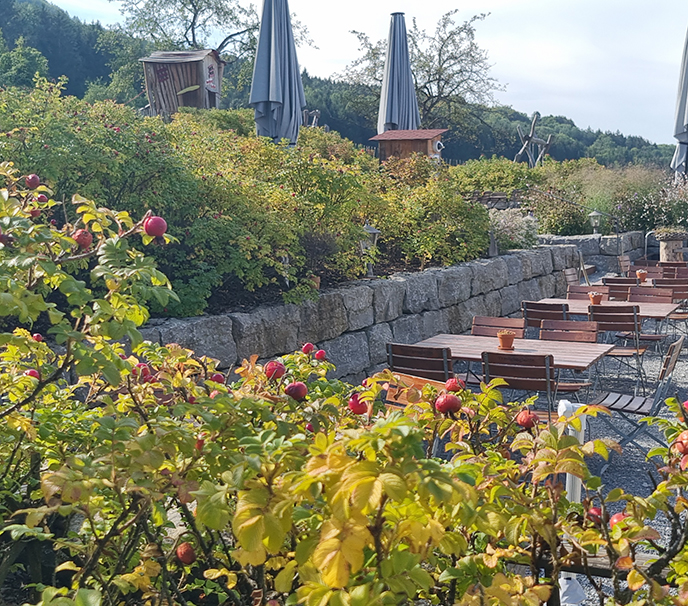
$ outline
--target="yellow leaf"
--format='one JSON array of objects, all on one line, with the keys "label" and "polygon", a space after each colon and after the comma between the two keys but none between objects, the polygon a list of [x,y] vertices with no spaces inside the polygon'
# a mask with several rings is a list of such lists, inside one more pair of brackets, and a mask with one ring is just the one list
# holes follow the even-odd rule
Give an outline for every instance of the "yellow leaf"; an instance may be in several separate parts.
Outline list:
[{"label": "yellow leaf", "polygon": [[633,569],[628,573],[627,580],[628,586],[632,591],[636,591],[640,589],[645,582],[644,578],[637,570]]},{"label": "yellow leaf", "polygon": [[77,571],[81,570],[81,567],[77,566],[74,562],[70,561],[68,561],[61,564],[55,568],[55,572],[57,572],[65,570]]},{"label": "yellow leaf", "polygon": [[349,579],[349,567],[341,551],[335,551],[329,559],[327,564],[323,570],[321,570],[324,583],[333,588],[341,588],[345,587]]},{"label": "yellow leaf", "polygon": [[141,569],[144,574],[149,577],[157,577],[161,570],[161,565],[157,562],[153,560],[144,560],[137,569]]},{"label": "yellow leaf", "polygon": [[289,593],[291,590],[295,574],[296,565],[297,565],[296,561],[292,560],[285,567],[275,578],[274,582],[275,590],[282,593]]},{"label": "yellow leaf", "polygon": [[615,563],[615,567],[620,570],[629,570],[633,567],[633,562],[632,558],[628,556],[624,556],[619,558]]},{"label": "yellow leaf", "polygon": [[255,551],[248,551],[244,549],[238,549],[233,552],[233,557],[243,566],[249,564],[253,566],[258,566],[264,563],[266,559],[266,551],[262,544]]}]

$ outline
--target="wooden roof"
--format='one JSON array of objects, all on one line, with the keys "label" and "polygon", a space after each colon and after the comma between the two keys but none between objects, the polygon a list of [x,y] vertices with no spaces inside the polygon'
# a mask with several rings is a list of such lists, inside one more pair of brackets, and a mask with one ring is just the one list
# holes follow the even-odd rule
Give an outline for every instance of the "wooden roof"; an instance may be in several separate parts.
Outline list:
[{"label": "wooden roof", "polygon": [[205,50],[173,51],[155,51],[148,57],[140,58],[139,61],[147,63],[186,63],[202,61],[208,55],[213,54],[218,62],[225,63],[220,57],[218,53],[214,50],[203,49]]},{"label": "wooden roof", "polygon": [[389,130],[383,133],[376,135],[368,140],[375,141],[402,140],[430,140],[448,131],[448,129],[416,129],[414,130]]}]

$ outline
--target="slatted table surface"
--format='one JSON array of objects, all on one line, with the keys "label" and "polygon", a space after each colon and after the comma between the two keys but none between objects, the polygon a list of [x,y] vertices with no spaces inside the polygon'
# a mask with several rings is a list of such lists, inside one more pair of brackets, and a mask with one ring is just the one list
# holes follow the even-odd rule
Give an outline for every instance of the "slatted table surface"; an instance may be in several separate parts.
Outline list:
[{"label": "slatted table surface", "polygon": [[[639,307],[639,314],[640,318],[664,319],[679,308],[680,304],[648,303],[644,302],[634,303],[630,303],[626,301],[602,301],[601,305],[606,306],[622,306],[635,305]],[[569,314],[576,315],[588,315],[589,300],[583,299],[546,298],[538,301],[542,303],[567,303],[569,307]]]},{"label": "slatted table surface", "polygon": [[527,339],[514,339],[514,350],[506,351],[498,349],[498,339],[494,337],[485,337],[469,335],[440,334],[420,342],[418,345],[434,347],[447,347],[451,349],[452,358],[456,360],[481,361],[482,351],[503,353],[553,355],[554,367],[572,369],[582,371],[587,369],[613,349],[614,344],[584,343]]}]

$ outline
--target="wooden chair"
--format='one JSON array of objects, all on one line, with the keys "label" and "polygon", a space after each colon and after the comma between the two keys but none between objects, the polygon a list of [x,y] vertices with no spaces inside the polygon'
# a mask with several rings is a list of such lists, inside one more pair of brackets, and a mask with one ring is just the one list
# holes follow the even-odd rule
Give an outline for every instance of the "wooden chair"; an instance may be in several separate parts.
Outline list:
[{"label": "wooden chair", "polygon": [[418,390],[422,390],[424,386],[429,384],[434,387],[439,391],[445,388],[445,383],[413,375],[395,372],[394,374],[399,380],[397,384],[390,383],[387,393],[385,404],[390,407],[405,407],[409,404],[408,397],[409,388],[414,388]]},{"label": "wooden chair", "polygon": [[636,287],[630,287],[628,302],[639,302],[673,303],[674,297],[673,289],[669,288],[663,288],[638,286]]},{"label": "wooden chair", "polygon": [[[591,404],[602,405],[623,418],[632,427],[628,431],[612,418],[608,418],[604,415],[599,415],[615,433],[621,436],[618,444],[623,447],[630,442],[639,448],[642,452],[647,453],[647,448],[637,441],[640,436],[645,435],[666,448],[667,444],[662,440],[657,438],[649,432],[649,426],[644,423],[638,423],[639,418],[649,416],[656,416],[668,395],[671,387],[673,373],[684,342],[684,336],[670,345],[664,358],[658,378],[658,384],[654,394],[648,397],[610,392],[600,396]],[[608,467],[608,463],[601,471],[601,475]]]},{"label": "wooden chair", "polygon": [[545,340],[566,341],[588,343],[597,343],[598,335],[598,323],[588,321],[554,320],[543,320],[541,324],[539,338]]},{"label": "wooden chair", "polygon": [[576,286],[580,284],[580,281],[578,269],[574,268],[565,268],[563,271],[564,277],[567,285],[574,285]]},{"label": "wooden chair", "polygon": [[507,389],[545,394],[547,399],[549,417],[551,421],[557,394],[562,392],[575,394],[587,384],[559,383],[558,374],[554,368],[552,355],[523,354],[514,354],[495,352],[482,352],[483,379],[486,383],[495,378],[503,378],[507,383]]},{"label": "wooden chair", "polygon": [[529,301],[523,301],[522,306],[523,319],[524,319],[526,328],[531,327],[540,328],[542,320],[566,320],[568,316],[568,303],[544,303]]},{"label": "wooden chair", "polygon": [[656,260],[649,260],[644,258],[640,258],[633,261],[633,265],[644,268],[656,266],[658,265],[658,261]]},{"label": "wooden chair", "polygon": [[618,259],[619,272],[624,276],[628,276],[630,271],[631,265],[631,261],[629,255],[620,255],[616,258]]},{"label": "wooden chair", "polygon": [[453,376],[451,352],[450,348],[428,347],[404,344],[388,343],[387,348],[388,365],[392,371],[438,381],[446,381],[449,377]]},{"label": "wooden chair", "polygon": [[609,287],[603,286],[577,286],[569,286],[567,292],[567,299],[585,300],[589,300],[589,292],[597,292],[603,294],[602,300],[609,300]]},{"label": "wooden chair", "polygon": [[664,267],[673,267],[684,268],[688,267],[688,262],[684,261],[677,261],[673,262],[665,261],[659,261],[657,266]]},{"label": "wooden chair", "polygon": [[[598,330],[605,333],[608,343],[621,338],[625,345],[630,340],[632,347],[623,345],[615,346],[607,356],[616,359],[620,365],[625,365],[636,372],[637,378],[636,386],[640,385],[644,392],[645,376],[642,364],[642,357],[648,348],[640,348],[640,330],[639,307],[631,305],[627,306],[613,306],[589,305],[589,321],[598,322]],[[635,360],[635,368],[631,364],[631,360]]]},{"label": "wooden chair", "polygon": [[525,320],[517,318],[489,317],[485,316],[473,316],[471,334],[478,336],[492,336],[496,337],[499,330],[512,330],[515,334],[515,338],[523,339],[525,335]]},{"label": "wooden chair", "polygon": [[637,277],[635,272],[641,269],[646,272],[646,280],[654,280],[659,278],[663,278],[665,270],[663,267],[656,266],[642,267],[633,266],[631,269],[630,276],[628,277]]},{"label": "wooden chair", "polygon": [[661,288],[671,288],[673,291],[673,303],[683,303],[688,301],[688,280],[664,278],[655,280],[655,286]]},{"label": "wooden chair", "polygon": [[630,286],[638,286],[639,281],[636,277],[622,278],[605,277],[603,280],[603,284],[609,287],[609,300],[628,300]]},{"label": "wooden chair", "polygon": [[676,279],[688,279],[688,267],[682,267],[667,266],[663,267],[663,278]]}]

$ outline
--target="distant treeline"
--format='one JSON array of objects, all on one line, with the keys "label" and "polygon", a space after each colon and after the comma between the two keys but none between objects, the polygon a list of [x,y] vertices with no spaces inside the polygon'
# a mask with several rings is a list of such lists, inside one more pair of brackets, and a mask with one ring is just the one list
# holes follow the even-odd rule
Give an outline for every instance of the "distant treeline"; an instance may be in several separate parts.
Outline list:
[{"label": "distant treeline", "polygon": [[[142,71],[136,60],[153,48],[148,43],[136,39],[120,29],[107,29],[99,23],[85,23],[44,0],[0,0],[0,13],[3,17],[0,44],[0,86],[30,85],[35,71],[55,80],[63,75],[68,77],[67,93],[92,101],[111,97],[120,102],[131,102],[138,106],[145,104],[145,95],[138,96],[142,91]],[[539,137],[555,136],[549,155],[558,160],[592,157],[604,165],[649,164],[668,168],[674,146],[654,144],[640,137],[580,128],[570,119],[562,116],[543,116],[538,124]],[[446,148],[443,153],[446,159],[460,162],[485,156],[503,156],[513,159],[520,147],[517,125],[527,132],[530,126],[531,117],[505,106],[491,107],[466,103],[460,114],[460,123],[444,125],[451,130],[444,138]],[[325,124],[357,143],[364,144],[376,134],[375,127],[379,89],[338,80],[313,77],[304,71],[304,85],[309,109],[321,111],[320,124]],[[224,107],[247,107],[250,78],[251,58],[228,57],[229,61],[223,89]]]}]

